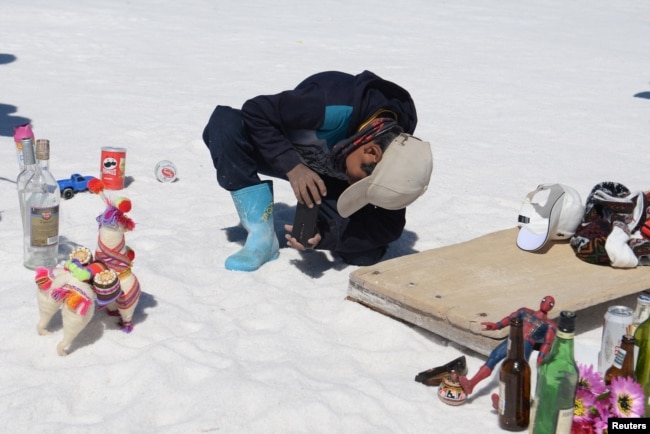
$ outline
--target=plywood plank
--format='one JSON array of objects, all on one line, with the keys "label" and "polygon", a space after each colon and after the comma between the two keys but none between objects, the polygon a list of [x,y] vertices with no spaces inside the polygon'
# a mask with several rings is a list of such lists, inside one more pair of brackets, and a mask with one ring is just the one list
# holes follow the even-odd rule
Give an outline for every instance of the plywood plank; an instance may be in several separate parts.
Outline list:
[{"label": "plywood plank", "polygon": [[643,266],[632,269],[617,269],[585,263],[577,258],[568,243],[553,243],[546,250],[536,253],[522,251],[516,245],[517,227],[490,234],[465,242],[384,261],[372,266],[359,268],[349,275],[348,298],[386,314],[418,326],[486,355],[507,335],[508,329],[491,332],[481,331],[480,323],[484,321],[496,322],[522,306],[536,309],[544,296],[551,295],[556,299],[556,306],[549,316],[554,318],[564,309],[577,311],[650,288],[650,270]]}]

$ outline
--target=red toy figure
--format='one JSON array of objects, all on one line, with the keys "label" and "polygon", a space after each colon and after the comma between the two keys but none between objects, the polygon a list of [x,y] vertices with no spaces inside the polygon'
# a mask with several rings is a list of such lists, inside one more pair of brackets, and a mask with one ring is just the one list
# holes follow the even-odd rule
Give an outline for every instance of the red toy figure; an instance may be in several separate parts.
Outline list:
[{"label": "red toy figure", "polygon": [[[528,360],[532,351],[539,345],[539,350],[537,364],[539,365],[549,351],[556,332],[556,325],[554,321],[549,319],[547,314],[554,307],[555,301],[552,296],[546,296],[541,300],[539,310],[535,311],[529,308],[521,308],[496,323],[490,322],[482,322],[483,330],[499,330],[510,325],[511,319],[517,317],[523,319],[523,325],[525,357]],[[470,380],[465,376],[460,376],[460,383],[463,389],[468,395],[472,393],[475,386],[481,381],[490,376],[495,366],[507,356],[508,339],[504,339],[490,354],[487,361]]]}]

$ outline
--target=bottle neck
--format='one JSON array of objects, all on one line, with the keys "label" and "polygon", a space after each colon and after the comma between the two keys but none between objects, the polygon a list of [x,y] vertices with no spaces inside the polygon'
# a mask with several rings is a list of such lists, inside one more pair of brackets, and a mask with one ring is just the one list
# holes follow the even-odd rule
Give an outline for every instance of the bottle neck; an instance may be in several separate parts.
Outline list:
[{"label": "bottle neck", "polygon": [[643,304],[639,304],[636,309],[633,316],[633,322],[637,322],[637,325],[641,323],[650,317],[650,305]]},{"label": "bottle neck", "polygon": [[573,359],[574,357],[574,340],[575,332],[566,332],[558,330],[556,335],[548,358],[549,360],[554,358]]},{"label": "bottle neck", "polygon": [[624,339],[621,345],[621,349],[625,352],[625,356],[622,363],[622,369],[629,371],[632,371],[634,368],[634,340],[628,340]]},{"label": "bottle neck", "polygon": [[23,140],[22,145],[23,161],[24,167],[35,167],[36,165],[35,151],[31,140]]},{"label": "bottle neck", "polygon": [[524,344],[523,339],[523,328],[521,324],[514,326],[511,324],[508,347],[508,359],[521,359],[525,358]]},{"label": "bottle neck", "polygon": [[48,140],[40,139],[36,141],[36,146],[35,155],[37,162],[42,170],[49,170],[50,149],[50,145]]}]

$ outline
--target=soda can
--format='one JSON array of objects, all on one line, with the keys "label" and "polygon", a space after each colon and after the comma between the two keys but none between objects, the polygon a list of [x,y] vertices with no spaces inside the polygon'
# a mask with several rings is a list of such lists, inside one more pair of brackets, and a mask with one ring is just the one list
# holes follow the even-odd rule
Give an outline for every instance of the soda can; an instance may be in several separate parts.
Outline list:
[{"label": "soda can", "polygon": [[601,349],[599,353],[598,369],[602,374],[612,365],[619,347],[620,347],[623,335],[627,334],[628,328],[632,323],[633,317],[633,310],[626,306],[610,306],[607,311],[604,317]]},{"label": "soda can", "polygon": [[125,178],[126,148],[108,147],[101,147],[101,163],[100,167],[101,179],[103,182],[106,189],[113,190],[120,190],[124,188]]},{"label": "soda can", "polygon": [[177,170],[175,166],[171,161],[167,160],[162,160],[156,164],[155,169],[155,175],[159,182],[167,183],[174,182],[177,178]]}]

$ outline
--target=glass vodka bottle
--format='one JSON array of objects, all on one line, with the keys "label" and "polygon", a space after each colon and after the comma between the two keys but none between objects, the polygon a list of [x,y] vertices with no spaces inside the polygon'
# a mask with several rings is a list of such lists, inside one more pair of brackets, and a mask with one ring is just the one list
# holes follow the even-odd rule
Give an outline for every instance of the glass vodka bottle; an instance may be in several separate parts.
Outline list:
[{"label": "glass vodka bottle", "polygon": [[528,431],[535,434],[570,434],[573,417],[578,377],[578,370],[574,357],[574,338],[576,313],[569,311],[562,311],[558,323],[558,330],[548,354],[538,368],[537,384],[535,396],[531,410],[531,423]]},{"label": "glass vodka bottle", "polygon": [[[33,175],[27,182],[23,192],[25,208],[24,229],[24,266],[31,269],[39,267],[53,267],[58,263],[59,235],[60,190],[58,184],[49,170],[43,170],[41,164],[37,164]],[[35,158],[40,161],[49,160],[49,143],[42,142]]]}]

